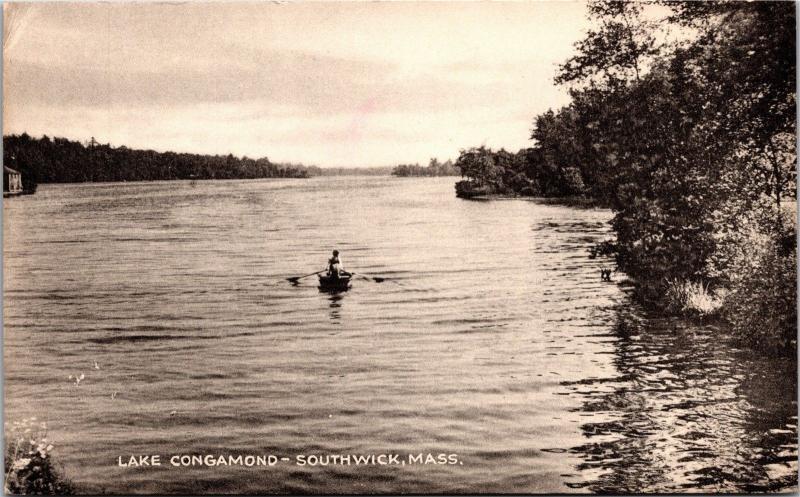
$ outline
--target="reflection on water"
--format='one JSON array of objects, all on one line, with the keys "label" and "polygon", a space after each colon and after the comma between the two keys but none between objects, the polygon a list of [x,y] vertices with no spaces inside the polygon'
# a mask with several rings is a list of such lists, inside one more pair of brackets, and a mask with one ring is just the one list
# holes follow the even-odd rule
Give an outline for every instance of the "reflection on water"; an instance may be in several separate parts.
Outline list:
[{"label": "reflection on water", "polygon": [[331,310],[330,315],[331,321],[339,321],[341,318],[340,308],[342,307],[341,301],[344,299],[344,291],[338,290],[321,290],[321,292],[328,294],[329,305]]},{"label": "reflection on water", "polygon": [[780,490],[797,486],[796,363],[791,359],[765,361],[757,355],[736,349],[725,339],[724,332],[715,326],[697,326],[657,317],[647,317],[630,304],[618,309],[613,333],[619,338],[614,347],[615,376],[562,383],[568,390],[581,396],[583,400],[578,412],[591,414],[591,420],[580,425],[587,442],[569,450],[581,457],[578,481],[568,482],[570,488],[587,488],[596,492],[646,492],[677,493],[689,491],[718,492],[759,492]]},{"label": "reflection on water", "polygon": [[[589,258],[588,246],[609,237],[610,211],[520,199],[471,202],[454,198],[453,178],[387,178],[177,182],[41,186],[36,195],[4,201],[4,319],[5,415],[10,421],[33,415],[47,422],[57,458],[71,478],[89,493],[388,493],[746,491],[795,489],[797,480],[796,362],[759,357],[731,346],[724,330],[653,316],[634,306],[622,286],[599,279],[604,260]],[[124,469],[116,465],[117,457],[138,454],[271,454],[292,458],[298,454],[455,453],[463,465],[301,466],[282,463],[268,470],[237,467]],[[348,269],[364,274],[347,293],[320,293],[315,276],[291,285],[286,278],[318,269],[335,247],[343,253]],[[67,377],[83,373],[85,378],[78,387]]]}]

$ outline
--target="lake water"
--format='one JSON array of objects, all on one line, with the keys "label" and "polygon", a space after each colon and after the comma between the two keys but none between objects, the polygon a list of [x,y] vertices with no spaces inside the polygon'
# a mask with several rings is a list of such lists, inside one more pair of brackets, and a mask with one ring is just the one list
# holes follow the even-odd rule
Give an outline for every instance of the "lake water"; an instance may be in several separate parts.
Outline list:
[{"label": "lake water", "polygon": [[[722,329],[648,315],[632,303],[625,285],[600,281],[601,259],[589,259],[588,246],[609,237],[611,212],[528,200],[465,201],[454,197],[453,178],[419,179],[340,177],[331,179],[42,185],[37,195],[4,200],[4,352],[6,421],[32,416],[49,423],[49,436],[65,473],[85,491],[118,493],[455,492],[637,492],[797,490],[796,361],[767,359],[733,347]],[[381,454],[457,454],[457,464],[297,466],[295,455]],[[320,293],[313,276],[292,287],[284,278],[322,270],[332,248],[339,248],[346,269],[388,279],[380,283],[361,278],[345,294]],[[291,459],[271,467],[171,467],[168,457],[183,454],[275,455]],[[118,456],[161,454],[161,467],[119,467]],[[79,385],[67,377],[85,374]]]}]

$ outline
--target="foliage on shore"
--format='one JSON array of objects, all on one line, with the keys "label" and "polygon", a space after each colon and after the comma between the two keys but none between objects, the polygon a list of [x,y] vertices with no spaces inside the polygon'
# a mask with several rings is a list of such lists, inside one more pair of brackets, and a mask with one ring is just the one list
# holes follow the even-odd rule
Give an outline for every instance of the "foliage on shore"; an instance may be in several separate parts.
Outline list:
[{"label": "foliage on shore", "polygon": [[532,137],[535,147],[515,154],[479,149],[464,150],[456,164],[474,184],[514,193],[556,195],[568,190],[590,196],[612,208],[615,240],[607,245],[621,270],[638,284],[641,299],[680,313],[716,313],[727,319],[740,339],[756,348],[792,353],[796,331],[796,217],[785,208],[794,206],[796,195],[795,7],[791,2],[627,2],[606,0],[588,4],[593,27],[576,46],[576,54],[560,67],[555,82],[568,86],[573,103],[564,108],[535,117]]},{"label": "foliage on shore", "polygon": [[55,466],[51,455],[54,446],[48,442],[46,424],[37,422],[35,417],[5,425],[5,434],[6,446],[4,462],[5,466],[4,493],[12,495],[66,495],[76,493],[73,484],[62,476]]},{"label": "foliage on shore", "polygon": [[583,196],[587,191],[578,168],[555,166],[546,160],[539,148],[523,149],[514,154],[503,149],[496,151],[483,146],[462,151],[455,165],[460,171],[462,176],[468,178],[456,185],[458,196],[467,197],[486,192],[490,194],[554,197],[574,197]]},{"label": "foliage on shore", "polygon": [[245,157],[194,154],[131,149],[92,142],[87,144],[62,138],[33,138],[24,134],[3,136],[3,160],[5,165],[22,172],[24,188],[34,190],[38,183],[57,183],[199,179],[303,178],[310,176],[315,168],[299,165],[287,165],[271,163],[267,158],[253,159]]},{"label": "foliage on shore", "polygon": [[389,176],[392,172],[393,168],[389,166],[361,167],[329,167],[305,166],[311,176]]},{"label": "foliage on shore", "polygon": [[704,318],[714,316],[719,312],[722,304],[722,299],[711,290],[708,285],[701,282],[695,282],[673,279],[666,282],[664,301],[666,308],[676,314]]},{"label": "foliage on shore", "polygon": [[420,177],[457,176],[458,172],[450,159],[443,163],[439,162],[437,158],[432,158],[426,168],[417,164],[401,164],[397,166],[392,170],[391,174],[400,177]]}]

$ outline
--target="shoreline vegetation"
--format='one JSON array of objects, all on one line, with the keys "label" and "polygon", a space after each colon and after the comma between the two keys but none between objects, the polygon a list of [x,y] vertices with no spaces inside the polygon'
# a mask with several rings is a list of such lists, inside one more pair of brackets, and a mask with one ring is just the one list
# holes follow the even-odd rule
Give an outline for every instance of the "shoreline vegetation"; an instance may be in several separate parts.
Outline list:
[{"label": "shoreline vegetation", "polygon": [[3,164],[22,173],[22,180],[25,193],[34,193],[39,183],[65,183],[217,179],[294,178],[307,178],[319,168],[294,164],[274,164],[267,158],[252,159],[247,157],[238,158],[232,155],[207,155],[131,149],[124,146],[114,147],[109,144],[100,144],[93,139],[85,144],[63,138],[51,138],[46,135],[40,138],[33,138],[25,134],[3,136]]},{"label": "shoreline vegetation", "polygon": [[46,135],[36,139],[24,132],[20,135],[8,135],[3,137],[3,157],[4,165],[21,172],[24,194],[34,194],[39,183],[68,183],[224,179],[297,178],[306,178],[322,176],[365,175],[390,175],[394,169],[390,166],[384,167],[347,168],[337,167],[326,168],[298,163],[275,163],[264,157],[256,159],[226,155],[210,155],[143,150],[98,143],[93,139],[86,143],[57,137],[51,138]]},{"label": "shoreline vegetation", "polygon": [[[467,199],[496,194],[522,196],[584,196],[612,209],[615,238],[592,248],[592,254],[613,256],[617,266],[635,285],[638,301],[675,315],[725,321],[740,342],[764,353],[795,355],[797,328],[796,289],[795,8],[791,2],[681,2],[657,4],[666,14],[655,20],[648,3],[600,1],[588,4],[594,27],[576,46],[576,54],[560,66],[555,81],[569,88],[571,104],[534,117],[531,137],[535,146],[513,153],[482,148],[463,149],[455,164],[465,179],[456,184],[456,194]],[[670,30],[692,34],[679,40],[669,35]]]},{"label": "shoreline vegetation", "polygon": [[11,423],[5,422],[5,433],[6,447],[4,457],[4,493],[8,495],[69,495],[77,493],[74,484],[63,475],[63,471],[53,462],[52,453],[54,447],[47,438],[47,428],[46,423],[37,421],[37,418],[33,417]]},{"label": "shoreline vegetation", "polygon": [[428,166],[424,167],[419,164],[401,164],[395,167],[391,172],[392,175],[400,177],[429,177],[456,176],[460,174],[450,159],[442,163],[435,158],[431,158]]}]

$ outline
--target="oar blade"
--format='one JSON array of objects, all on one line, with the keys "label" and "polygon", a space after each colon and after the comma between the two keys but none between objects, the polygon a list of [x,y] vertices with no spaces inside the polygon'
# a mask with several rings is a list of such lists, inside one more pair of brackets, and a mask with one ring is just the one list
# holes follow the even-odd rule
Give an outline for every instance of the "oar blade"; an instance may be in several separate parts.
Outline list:
[{"label": "oar blade", "polygon": [[372,281],[378,283],[384,282],[387,279],[383,277],[378,277],[370,276],[359,273],[350,273],[358,277],[368,281]]}]

